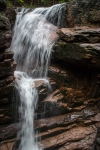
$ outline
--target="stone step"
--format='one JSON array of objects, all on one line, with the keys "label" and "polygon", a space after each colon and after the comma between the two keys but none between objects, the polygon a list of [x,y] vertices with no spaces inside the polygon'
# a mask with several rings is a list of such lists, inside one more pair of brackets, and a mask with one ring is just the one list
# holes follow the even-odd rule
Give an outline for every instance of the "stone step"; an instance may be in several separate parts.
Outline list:
[{"label": "stone step", "polygon": [[72,124],[74,125],[70,125],[66,127],[59,127],[51,129],[52,130],[48,129],[46,132],[38,133],[36,134],[35,138],[38,140],[43,140],[50,137],[57,135],[66,131],[73,128],[74,127],[76,127],[76,124]]},{"label": "stone step", "polygon": [[[93,107],[94,105],[100,101],[100,98],[94,99],[89,99],[85,102],[79,103],[76,101],[74,101],[74,103],[70,105],[74,105],[74,107],[75,108],[71,108],[69,104],[69,107],[66,101],[66,103],[64,102],[64,98],[62,94],[61,94],[59,90],[56,90],[49,95],[48,96],[48,97],[41,101],[38,105],[36,113],[36,120],[39,119],[47,118],[55,116],[57,116],[70,113],[73,112],[78,112],[83,110],[87,107],[89,106]],[[77,93],[80,91],[73,91]],[[77,104],[76,107],[75,104],[76,104]],[[69,88],[68,90],[70,90]],[[83,105],[81,104],[83,103]]]},{"label": "stone step", "polygon": [[[81,123],[85,118],[85,121],[89,119],[88,118],[92,117],[91,118],[92,120],[95,120],[95,116],[97,118],[98,118],[97,120],[99,121],[99,116],[100,114],[99,114],[97,109],[95,108],[97,107],[93,107],[93,108],[91,111],[88,107],[88,110],[87,108],[83,109],[79,112],[75,112],[62,115],[56,116],[51,117],[37,120],[36,119],[35,124],[36,130],[38,130],[42,132],[43,132],[50,129],[57,127],[63,127],[71,124],[79,120]],[[95,114],[97,114],[98,112],[98,115]],[[93,117],[94,117],[93,119],[92,118]]]},{"label": "stone step", "polygon": [[[79,125],[81,122],[81,124],[86,126],[87,125],[95,124],[99,122],[100,120],[100,113],[98,113],[97,107],[93,107],[93,109],[86,108],[79,112],[75,112],[71,113],[58,116],[56,116],[48,118],[43,119],[35,120],[34,124],[35,130],[39,132],[39,133],[48,132],[48,130],[51,130],[56,128],[63,127],[63,128],[79,122]],[[7,127],[2,128],[0,131],[0,140],[1,142],[3,138],[8,139],[15,138],[17,134],[18,130],[19,131],[21,127],[21,123],[16,123],[14,124],[13,124]]]},{"label": "stone step", "polygon": [[[66,127],[66,125],[68,125],[74,122],[74,120],[75,120],[80,117],[80,113],[78,116],[78,114],[74,116],[73,115],[72,120],[70,115],[64,115],[53,117],[42,119],[36,120],[34,124],[35,128],[35,130],[39,132],[39,133],[48,132],[48,130],[53,130],[51,129],[62,127]],[[0,129],[0,139],[1,141],[4,137],[6,139],[4,140],[16,137],[17,132],[19,131],[21,127],[21,123],[16,123],[11,125],[7,127],[5,127]]]},{"label": "stone step", "polygon": [[[63,150],[63,147],[66,150],[70,150],[71,147],[74,150],[76,149],[74,148],[80,149],[86,145],[87,145],[87,149],[91,146],[93,145],[90,143],[94,143],[96,134],[97,132],[94,126],[88,127],[80,127],[70,126],[72,127],[68,129],[67,127],[60,128],[56,128],[52,130],[49,130],[48,133],[45,132],[41,134],[41,142],[38,142],[38,145],[41,147],[42,146],[44,150],[49,150],[54,149],[59,150]],[[5,150],[3,148],[7,145],[11,145],[12,147],[12,149],[10,150],[13,150],[14,147],[14,150],[18,150],[19,145],[20,143],[20,139],[13,139],[11,140],[7,140],[3,142],[1,142],[1,150]],[[56,132],[57,134],[57,135],[55,134]],[[52,138],[51,136],[52,134]]]},{"label": "stone step", "polygon": [[[87,149],[91,146],[92,146],[91,142],[92,143],[95,141],[96,131],[93,127],[77,127],[75,128],[74,128],[65,132],[62,133],[56,136],[51,137],[41,141],[42,146],[44,149],[45,150],[50,150],[55,149],[53,150],[57,149],[56,150],[58,149],[61,150],[65,149],[63,150],[70,150],[70,148],[72,149],[71,147],[73,147],[73,149],[74,150],[75,150],[75,148],[78,150],[79,148],[79,150],[86,145],[87,145]],[[74,148],[73,146],[75,146]]]}]

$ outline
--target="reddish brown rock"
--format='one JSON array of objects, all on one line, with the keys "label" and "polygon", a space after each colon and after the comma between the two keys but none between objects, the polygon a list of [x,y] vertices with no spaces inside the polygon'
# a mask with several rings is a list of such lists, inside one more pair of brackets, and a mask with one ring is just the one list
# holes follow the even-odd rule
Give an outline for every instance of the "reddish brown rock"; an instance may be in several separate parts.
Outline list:
[{"label": "reddish brown rock", "polygon": [[[39,134],[36,134],[35,137],[38,141],[39,147],[41,143],[45,150],[49,150],[53,149],[58,150],[100,150],[100,134],[99,130],[100,124],[100,27],[99,29],[100,18],[98,14],[100,13],[99,9],[100,3],[99,1],[92,0],[90,1],[80,0],[76,0],[67,5],[67,24],[69,28],[65,28],[58,30],[56,35],[51,29],[50,41],[51,40],[57,39],[53,49],[52,58],[52,67],[49,68],[49,79],[52,86],[52,92],[48,95],[47,85],[44,84],[44,81],[36,81],[35,85],[39,93],[39,100],[38,105],[36,111],[36,116],[34,125],[36,131],[38,130]],[[0,142],[1,140],[0,146],[1,150],[6,150],[7,147],[10,150],[19,150],[20,139],[16,139],[17,132],[20,130],[22,124],[18,123],[12,124],[8,126],[2,126],[11,121],[10,106],[11,99],[9,93],[11,91],[13,78],[13,72],[16,66],[16,65],[13,61],[13,52],[4,52],[5,48],[9,46],[11,38],[10,36],[10,32],[6,26],[2,22],[1,27],[5,30],[2,34],[0,57],[0,69],[1,73],[0,80],[0,105],[0,126]],[[14,98],[14,105],[16,106],[18,104]],[[4,23],[9,24],[6,18]],[[90,27],[86,27],[87,24]],[[15,108],[14,110],[14,116],[15,114]]]},{"label": "reddish brown rock", "polygon": [[0,150],[12,150],[15,142],[11,141],[6,141],[6,142],[1,144]]},{"label": "reddish brown rock", "polygon": [[[59,135],[52,138],[52,137],[47,139],[43,141],[42,142],[42,143],[44,147],[44,149],[47,149],[56,148],[56,147],[64,145],[66,143],[70,143],[72,141],[81,141],[83,139],[84,139],[84,140],[84,142],[82,143],[81,144],[83,144],[83,145],[81,145],[82,149],[84,146],[82,146],[84,145],[87,146],[87,148],[90,148],[90,144],[91,146],[92,144],[95,140],[96,135],[96,131],[91,127],[91,128],[84,127],[80,127],[78,128],[73,128],[70,132],[70,130],[61,134],[59,134]],[[73,149],[73,148],[75,149],[74,145],[72,143],[71,146],[70,144],[66,144],[65,149],[68,149],[68,146],[67,145],[70,145],[70,146],[69,147]],[[79,149],[80,148],[80,143],[79,145],[77,143],[77,149]],[[90,140],[89,140],[87,144],[87,139],[86,137],[87,137],[87,135]],[[86,139],[85,139],[84,138],[86,138]],[[86,147],[85,148],[86,149]]]},{"label": "reddish brown rock", "polygon": [[99,54],[100,48],[100,29],[94,29],[86,27],[76,27],[78,28],[68,29],[64,29],[64,28],[58,31],[59,37],[59,38],[56,42],[54,46],[53,56],[54,60],[58,60],[67,64],[70,64],[86,68],[89,68],[95,70],[100,70],[100,52]]},{"label": "reddish brown rock", "polygon": [[[7,125],[5,124],[11,123],[12,119],[11,110],[12,105],[11,103],[11,99],[13,91],[13,86],[12,84],[14,80],[14,73],[16,66],[16,64],[13,59],[13,52],[6,51],[10,46],[12,38],[11,26],[8,18],[7,17],[5,12],[1,12],[1,7],[0,9],[0,39],[1,37],[0,42],[0,126],[3,125]],[[1,6],[1,2],[3,6],[3,3],[5,1],[0,2],[0,8]]]}]

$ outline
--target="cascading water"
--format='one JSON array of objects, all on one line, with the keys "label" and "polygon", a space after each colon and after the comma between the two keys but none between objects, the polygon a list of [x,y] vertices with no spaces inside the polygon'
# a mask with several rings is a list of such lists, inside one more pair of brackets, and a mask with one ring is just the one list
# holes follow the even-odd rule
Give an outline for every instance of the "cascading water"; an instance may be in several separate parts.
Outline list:
[{"label": "cascading water", "polygon": [[21,103],[20,108],[19,108],[21,116],[23,120],[22,128],[19,134],[20,134],[21,140],[20,148],[18,149],[25,150],[34,150],[32,149],[38,150],[38,148],[33,137],[34,133],[33,127],[34,123],[33,125],[33,120],[34,110],[36,106],[38,98],[38,95],[36,89],[34,87],[34,81],[33,79],[28,77],[27,74],[26,74],[22,72],[15,72],[15,75],[18,86],[17,87],[20,95]]},{"label": "cascading water", "polygon": [[[16,87],[19,93],[20,97],[21,105],[20,103],[19,111],[21,115],[22,125],[21,131],[19,131],[18,135],[20,136],[21,140],[20,146],[19,150],[36,150],[40,149],[35,141],[34,134],[34,114],[38,99],[38,93],[35,87],[35,81],[39,80],[43,80],[47,85],[50,82],[46,79],[47,75],[47,72],[52,48],[56,39],[55,35],[58,28],[59,27],[63,27],[62,25],[64,24],[62,14],[66,9],[66,4],[64,3],[62,4],[55,5],[49,8],[38,8],[30,11],[29,9],[23,9],[19,12],[18,12],[16,21],[14,29],[14,33],[12,42],[10,50],[15,52],[14,53],[14,58],[17,63],[17,71],[15,71],[15,75]],[[53,37],[52,35],[51,33],[53,33]]]}]

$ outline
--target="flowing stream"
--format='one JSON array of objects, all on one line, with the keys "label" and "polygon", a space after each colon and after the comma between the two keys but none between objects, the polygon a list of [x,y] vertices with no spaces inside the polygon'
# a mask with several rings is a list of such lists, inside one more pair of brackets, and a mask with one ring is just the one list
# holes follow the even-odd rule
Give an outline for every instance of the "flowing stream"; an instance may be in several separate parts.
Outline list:
[{"label": "flowing stream", "polygon": [[35,87],[35,81],[43,80],[45,84],[46,83],[49,87],[49,82],[47,78],[48,68],[50,57],[56,38],[56,32],[59,28],[63,27],[65,19],[63,14],[66,10],[66,3],[55,5],[54,6],[47,8],[28,9],[22,8],[21,10],[17,10],[17,16],[15,25],[14,29],[14,33],[10,50],[14,52],[14,58],[17,63],[17,68],[14,75],[15,75],[16,87],[20,96],[20,103],[19,112],[21,116],[22,127],[18,134],[18,135],[21,139],[20,148],[18,149],[23,150],[38,150],[43,148],[39,147],[38,146],[36,140],[35,142],[34,123],[34,115],[38,100],[38,92],[36,88]]}]

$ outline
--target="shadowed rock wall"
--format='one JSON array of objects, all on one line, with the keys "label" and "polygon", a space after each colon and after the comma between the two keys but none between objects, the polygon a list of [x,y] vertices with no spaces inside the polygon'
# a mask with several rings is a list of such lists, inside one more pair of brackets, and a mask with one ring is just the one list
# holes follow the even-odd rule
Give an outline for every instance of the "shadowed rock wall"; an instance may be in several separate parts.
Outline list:
[{"label": "shadowed rock wall", "polygon": [[13,91],[13,84],[14,76],[14,72],[16,65],[16,64],[13,59],[13,53],[11,52],[7,52],[6,49],[10,47],[12,37],[11,32],[11,26],[9,21],[7,17],[6,18],[5,8],[6,10],[6,5],[5,1],[1,0],[0,1],[0,125],[3,125],[11,122],[12,118],[11,117],[11,98]]}]

